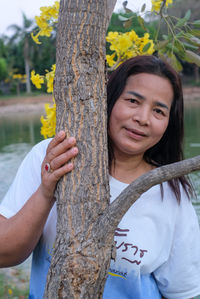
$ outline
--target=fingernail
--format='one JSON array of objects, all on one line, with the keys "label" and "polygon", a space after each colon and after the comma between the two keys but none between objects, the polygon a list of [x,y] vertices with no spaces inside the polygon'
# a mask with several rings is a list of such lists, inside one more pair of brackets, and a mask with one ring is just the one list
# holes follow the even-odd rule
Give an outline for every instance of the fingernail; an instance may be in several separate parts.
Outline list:
[{"label": "fingernail", "polygon": [[69,137],[69,139],[68,140],[70,144],[74,143],[75,142],[75,138],[73,137]]},{"label": "fingernail", "polygon": [[78,151],[78,148],[76,147],[75,146],[72,150],[75,155]]},{"label": "fingernail", "polygon": [[58,134],[59,138],[60,137],[64,136],[65,133],[62,129]]},{"label": "fingernail", "polygon": [[70,169],[74,166],[73,165],[72,163],[69,163],[68,166]]}]

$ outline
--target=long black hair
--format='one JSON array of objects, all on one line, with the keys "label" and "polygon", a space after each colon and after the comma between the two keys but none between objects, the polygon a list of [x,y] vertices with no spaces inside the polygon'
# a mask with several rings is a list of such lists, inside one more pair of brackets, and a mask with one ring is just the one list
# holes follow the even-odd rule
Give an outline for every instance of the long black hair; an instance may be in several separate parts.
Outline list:
[{"label": "long black hair", "polygon": [[[155,56],[137,56],[126,61],[122,64],[113,72],[111,74],[109,78],[107,87],[108,107],[107,109],[108,113],[108,126],[109,124],[110,116],[115,103],[122,93],[124,89],[129,76],[144,73],[153,74],[168,79],[173,89],[173,99],[170,113],[168,126],[164,134],[159,142],[145,152],[144,157],[145,161],[157,167],[183,160],[183,147],[184,125],[184,109],[182,85],[179,74],[166,62]],[[180,201],[180,184],[181,184],[187,195],[193,194],[193,189],[189,180],[185,175],[169,181],[168,182],[178,201]],[[111,141],[108,135],[108,144],[109,160],[110,166],[114,158],[114,155]],[[163,192],[162,187],[161,190]]]}]

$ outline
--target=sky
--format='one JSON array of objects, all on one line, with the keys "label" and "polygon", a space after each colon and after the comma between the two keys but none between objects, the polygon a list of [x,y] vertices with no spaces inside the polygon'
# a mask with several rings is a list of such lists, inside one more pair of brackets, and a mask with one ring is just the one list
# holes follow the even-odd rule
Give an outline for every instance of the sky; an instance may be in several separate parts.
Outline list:
[{"label": "sky", "polygon": [[[8,26],[12,24],[18,24],[20,27],[22,24],[22,12],[24,12],[27,18],[32,19],[36,16],[40,14],[40,7],[43,6],[47,6],[51,5],[56,1],[54,0],[0,0],[1,5],[0,14],[0,35],[4,34],[8,36],[12,34],[11,30],[7,29]],[[143,3],[146,3],[148,8],[150,9],[151,5],[150,6],[151,0],[129,0],[128,3],[127,7],[135,11],[137,11],[142,7]],[[116,11],[122,7],[122,4],[124,0],[117,0],[116,6],[115,7],[115,11]]]}]

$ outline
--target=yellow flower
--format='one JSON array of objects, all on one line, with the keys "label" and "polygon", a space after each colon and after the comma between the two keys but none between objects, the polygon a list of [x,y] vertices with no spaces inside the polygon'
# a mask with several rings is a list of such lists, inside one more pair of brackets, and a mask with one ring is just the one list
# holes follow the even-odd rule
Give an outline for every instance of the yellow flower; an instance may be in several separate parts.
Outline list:
[{"label": "yellow flower", "polygon": [[18,80],[23,83],[25,82],[26,76],[25,74],[13,74],[12,77],[14,80]]},{"label": "yellow flower", "polygon": [[53,106],[48,105],[50,104],[45,104],[46,117],[42,116],[41,115],[41,120],[40,118],[42,124],[41,131],[41,135],[43,135],[45,139],[49,137],[53,137],[55,135],[56,125],[56,107],[55,100]]},{"label": "yellow flower", "polygon": [[41,43],[38,38],[40,34],[40,32],[39,32],[34,36],[32,32],[31,35],[31,36],[33,40],[36,44],[41,44]]},{"label": "yellow flower", "polygon": [[53,85],[55,73],[56,65],[54,65],[56,64],[52,65],[51,69],[53,70],[49,72],[50,71],[45,71],[47,72],[45,78],[46,76],[47,84],[47,92],[49,93],[53,92]]},{"label": "yellow flower", "polygon": [[56,23],[58,19],[59,7],[59,3],[60,2],[56,1],[53,6],[41,7],[40,9],[41,13],[40,16],[36,16],[35,19],[36,23],[40,30],[39,31],[35,37],[32,32],[31,34],[32,38],[37,44],[39,44],[41,43],[38,38],[40,36],[45,36],[49,37],[50,36],[53,29],[53,23]]},{"label": "yellow flower", "polygon": [[[162,6],[163,2],[163,0],[153,0],[151,1],[152,3],[152,9],[150,10],[154,11],[159,12]],[[166,0],[165,6],[168,7],[170,3],[171,5],[173,2],[173,0]]]},{"label": "yellow flower", "polygon": [[13,294],[12,288],[11,290],[9,287],[8,292],[8,294],[11,295]]},{"label": "yellow flower", "polygon": [[166,0],[166,7],[170,6],[168,5],[171,4],[173,3],[173,0]]},{"label": "yellow flower", "polygon": [[107,64],[111,67],[117,62],[114,60],[115,56],[115,53],[111,54],[113,55],[106,55]]},{"label": "yellow flower", "polygon": [[44,16],[36,16],[35,19],[36,23],[39,28],[42,28],[47,26],[46,19]]},{"label": "yellow flower", "polygon": [[106,41],[111,43],[113,40],[116,40],[119,34],[118,32],[109,32],[106,38]]},{"label": "yellow flower", "polygon": [[32,83],[36,86],[36,88],[40,89],[41,88],[41,84],[45,83],[44,82],[44,80],[43,76],[39,75],[40,74],[35,74],[35,73],[34,69],[31,73],[31,79]]},{"label": "yellow flower", "polygon": [[135,42],[136,41],[138,40],[138,36],[134,30],[133,30],[129,32],[127,32],[128,37],[129,35],[130,40]]},{"label": "yellow flower", "polygon": [[152,9],[150,10],[154,11],[159,12],[162,4],[162,0],[158,1],[160,0],[152,0]]},{"label": "yellow flower", "polygon": [[118,40],[118,47],[119,51],[124,52],[125,52],[132,46],[132,42],[129,37],[125,35],[121,35]]},{"label": "yellow flower", "polygon": [[49,26],[45,26],[47,27],[43,27],[40,31],[40,35],[43,36],[45,36],[50,37],[51,35],[51,33],[53,29],[53,27]]},{"label": "yellow flower", "polygon": [[129,50],[131,51],[127,51],[126,54],[126,59],[128,59],[136,56],[140,54],[139,53],[137,50]]},{"label": "yellow flower", "polygon": [[[154,45],[153,41],[148,37],[150,37],[148,33],[145,33],[143,37],[139,37],[135,32],[133,29],[132,31],[124,33],[109,32],[108,36],[107,36],[106,40],[110,42],[110,48],[113,52],[112,55],[107,55],[106,57],[108,65],[111,67],[116,63],[114,60],[114,57],[118,59],[115,59],[115,60],[119,62],[116,67],[124,61],[132,57],[139,55],[149,54],[153,54],[154,50]],[[145,51],[145,47],[148,43],[149,45]]]}]

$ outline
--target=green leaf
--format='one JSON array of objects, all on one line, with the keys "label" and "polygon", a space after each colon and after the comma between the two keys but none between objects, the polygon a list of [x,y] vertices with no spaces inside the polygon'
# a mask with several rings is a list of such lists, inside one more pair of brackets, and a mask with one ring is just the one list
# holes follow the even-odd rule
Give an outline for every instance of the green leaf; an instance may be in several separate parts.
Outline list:
[{"label": "green leaf", "polygon": [[199,47],[196,46],[186,42],[183,42],[184,47],[187,49],[196,51],[196,49],[197,51]]},{"label": "green leaf", "polygon": [[179,72],[182,71],[183,68],[182,65],[177,58],[172,52],[168,52],[167,54],[170,60],[170,64],[174,67],[175,70]]},{"label": "green leaf", "polygon": [[166,46],[168,46],[166,45],[170,42],[167,40],[162,40],[164,41],[159,41],[156,45],[156,49],[158,50],[162,49]]},{"label": "green leaf", "polygon": [[149,47],[150,49],[151,43],[149,43],[151,42],[147,43],[144,47],[142,51],[144,54],[147,50],[148,52]]},{"label": "green leaf", "polygon": [[169,51],[173,53],[174,52],[178,53],[180,50],[176,47],[174,43],[169,42],[166,47],[168,50],[171,50]]},{"label": "green leaf", "polygon": [[145,2],[142,6],[141,11],[142,12],[144,12],[146,8],[146,4]]},{"label": "green leaf", "polygon": [[179,52],[185,52],[185,50],[183,44],[180,40],[176,39],[174,43],[176,50],[177,54]]},{"label": "green leaf", "polygon": [[142,28],[143,29],[146,31],[148,29],[145,27],[144,20],[141,16],[137,16],[138,21],[140,25]]},{"label": "green leaf", "polygon": [[192,43],[194,45],[199,47],[200,45],[200,39],[197,37],[189,33],[186,33],[182,35],[183,38],[190,43]]},{"label": "green leaf", "polygon": [[199,47],[198,47],[186,42],[183,42],[185,48],[191,50],[195,51],[199,49]]},{"label": "green leaf", "polygon": [[190,41],[191,37],[192,37],[194,36],[190,33],[188,32],[184,33],[186,32],[183,32],[181,37],[182,37],[187,40]]},{"label": "green leaf", "polygon": [[185,59],[189,62],[194,63],[198,66],[200,67],[200,56],[189,50],[186,50],[185,55]]},{"label": "green leaf", "polygon": [[131,19],[120,15],[118,15],[118,19],[123,22],[125,21],[129,21],[127,20]]},{"label": "green leaf", "polygon": [[162,35],[163,39],[165,40],[169,40],[171,38],[167,35]]},{"label": "green leaf", "polygon": [[200,20],[197,20],[193,22],[192,25],[194,25],[196,27],[200,27]]},{"label": "green leaf", "polygon": [[191,35],[196,36],[200,37],[200,30],[198,29],[191,29],[193,30],[189,30],[188,33],[193,34]]},{"label": "green leaf", "polygon": [[176,27],[181,27],[185,25],[186,25],[186,24],[190,18],[191,14],[191,10],[188,10],[185,15],[184,18],[179,19],[175,26]]},{"label": "green leaf", "polygon": [[124,22],[123,26],[124,26],[125,29],[127,29],[132,26],[132,19],[127,20],[129,21]]},{"label": "green leaf", "polygon": [[190,40],[194,45],[199,46],[200,46],[200,39],[196,37],[192,36]]},{"label": "green leaf", "polygon": [[191,10],[189,9],[186,13],[184,17],[187,21],[190,19],[191,15]]}]

